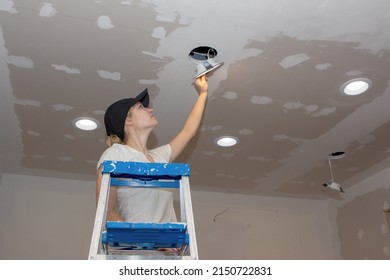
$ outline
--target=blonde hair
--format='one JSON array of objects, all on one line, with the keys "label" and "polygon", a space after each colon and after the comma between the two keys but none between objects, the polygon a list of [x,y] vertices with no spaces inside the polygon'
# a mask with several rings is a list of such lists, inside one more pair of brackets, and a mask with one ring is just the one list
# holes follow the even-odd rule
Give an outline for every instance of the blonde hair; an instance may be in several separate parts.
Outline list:
[{"label": "blonde hair", "polygon": [[124,144],[124,140],[123,142],[117,135],[112,134],[109,136],[108,137],[106,141],[106,145],[107,147],[111,147],[114,144]]}]

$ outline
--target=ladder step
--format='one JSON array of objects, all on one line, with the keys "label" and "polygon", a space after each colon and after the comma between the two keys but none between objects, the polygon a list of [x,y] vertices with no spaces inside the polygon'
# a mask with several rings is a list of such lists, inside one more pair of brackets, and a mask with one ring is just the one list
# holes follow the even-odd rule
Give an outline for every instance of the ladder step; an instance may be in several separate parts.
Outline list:
[{"label": "ladder step", "polygon": [[114,247],[119,247],[124,248],[127,250],[156,250],[160,248],[177,248],[189,245],[189,235],[187,232],[187,227],[185,223],[142,223],[116,222],[110,221],[106,223],[106,230],[102,234],[102,243]]}]

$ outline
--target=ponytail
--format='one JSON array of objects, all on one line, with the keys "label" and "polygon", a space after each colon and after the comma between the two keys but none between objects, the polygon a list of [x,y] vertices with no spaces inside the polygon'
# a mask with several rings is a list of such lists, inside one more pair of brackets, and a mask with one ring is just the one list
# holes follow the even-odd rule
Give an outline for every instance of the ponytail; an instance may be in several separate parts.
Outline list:
[{"label": "ponytail", "polygon": [[107,148],[108,147],[110,147],[114,144],[124,144],[124,143],[117,135],[111,134],[109,135],[106,141]]}]

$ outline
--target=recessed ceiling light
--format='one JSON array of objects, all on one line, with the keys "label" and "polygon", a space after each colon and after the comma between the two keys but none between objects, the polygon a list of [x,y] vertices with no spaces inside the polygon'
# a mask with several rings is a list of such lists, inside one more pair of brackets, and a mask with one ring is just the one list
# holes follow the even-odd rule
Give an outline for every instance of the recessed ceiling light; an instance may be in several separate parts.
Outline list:
[{"label": "recessed ceiling light", "polygon": [[339,91],[343,94],[352,96],[361,94],[368,90],[371,86],[372,84],[371,80],[370,80],[366,78],[356,78],[358,79],[353,79],[348,81],[341,86]]},{"label": "recessed ceiling light", "polygon": [[99,122],[96,120],[92,118],[86,117],[79,117],[81,118],[76,118],[73,122],[73,123],[78,129],[89,131],[97,129],[99,126]]},{"label": "recessed ceiling light", "polygon": [[235,137],[231,136],[223,136],[216,139],[216,144],[222,147],[230,147],[236,145],[239,141],[239,139]]}]

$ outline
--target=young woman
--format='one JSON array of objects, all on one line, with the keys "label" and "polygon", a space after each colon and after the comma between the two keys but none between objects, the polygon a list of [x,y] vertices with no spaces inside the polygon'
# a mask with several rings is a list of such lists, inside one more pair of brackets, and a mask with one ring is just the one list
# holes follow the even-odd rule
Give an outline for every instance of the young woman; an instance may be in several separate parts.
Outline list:
[{"label": "young woman", "polygon": [[[109,106],[105,114],[105,126],[108,137],[107,142],[108,147],[102,155],[98,163],[98,169],[96,183],[96,198],[99,199],[102,178],[101,165],[104,160],[147,162],[172,162],[184,149],[199,128],[206,103],[208,92],[208,84],[204,75],[195,80],[194,86],[198,93],[198,97],[181,130],[168,144],[149,150],[147,144],[149,135],[159,123],[153,114],[153,109],[149,108],[149,98],[147,89],[134,98],[122,99]],[[125,187],[110,187],[107,220],[116,221],[143,222],[176,222],[176,217],[173,205],[172,192],[159,189],[151,188],[146,189]]]}]

